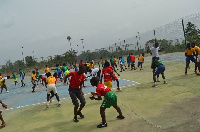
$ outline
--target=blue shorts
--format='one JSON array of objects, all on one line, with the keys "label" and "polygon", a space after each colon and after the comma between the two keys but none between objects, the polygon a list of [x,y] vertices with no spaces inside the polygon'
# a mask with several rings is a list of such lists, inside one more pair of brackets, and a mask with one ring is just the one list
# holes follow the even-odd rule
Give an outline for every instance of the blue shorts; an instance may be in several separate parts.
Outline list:
[{"label": "blue shorts", "polygon": [[21,75],[20,78],[22,80],[24,80],[24,75]]},{"label": "blue shorts", "polygon": [[142,62],[138,62],[138,68],[141,64],[142,67]]},{"label": "blue shorts", "polygon": [[190,59],[192,62],[195,62],[195,60],[194,56],[187,56],[186,59],[186,63],[190,63]]},{"label": "blue shorts", "polygon": [[161,65],[157,67],[154,73],[154,75],[158,75],[162,73],[164,73],[165,69],[165,66],[163,65]]},{"label": "blue shorts", "polygon": [[62,73],[61,71],[57,71],[58,77],[60,77]]}]

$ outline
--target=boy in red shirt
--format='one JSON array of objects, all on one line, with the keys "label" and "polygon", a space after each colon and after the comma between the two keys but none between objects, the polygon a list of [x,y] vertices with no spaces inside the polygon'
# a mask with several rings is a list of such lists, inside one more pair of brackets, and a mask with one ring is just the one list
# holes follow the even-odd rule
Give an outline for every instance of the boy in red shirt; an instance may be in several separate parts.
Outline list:
[{"label": "boy in red shirt", "polygon": [[[85,105],[86,103],[85,99],[83,95],[84,95],[82,91],[82,85],[84,81],[85,77],[86,76],[82,73],[85,73],[86,70],[84,65],[80,65],[79,67],[79,71],[78,72],[74,71],[75,72],[70,72],[66,77],[65,75],[65,80],[64,80],[66,83],[66,79],[69,77],[71,77],[70,83],[69,86],[69,93],[72,100],[73,106],[74,104],[74,122],[79,122],[78,118],[77,120],[77,115],[78,115],[82,118],[84,118],[84,116],[81,112],[81,111]],[[79,106],[79,102],[78,102],[77,98],[81,101],[80,108]],[[79,109],[78,111],[78,106],[79,108]]]},{"label": "boy in red shirt", "polygon": [[[102,104],[100,108],[100,112],[102,119],[102,123],[98,125],[97,124],[97,128],[107,127],[105,112],[106,107],[107,108],[110,108],[112,106],[116,109],[119,114],[116,118],[120,119],[124,119],[125,117],[123,116],[120,108],[117,104],[117,97],[114,91],[110,91],[112,90],[103,84],[99,84],[99,78],[97,77],[93,77],[90,81],[90,82],[92,86],[96,86],[97,88],[96,87],[96,92],[92,92],[90,93],[94,96],[90,97],[91,100],[102,100],[101,96],[104,96],[104,99]],[[97,98],[93,97],[95,96],[99,96]]]},{"label": "boy in red shirt", "polygon": [[131,53],[130,57],[131,65],[131,69],[132,71],[134,67],[134,70],[136,70],[135,65],[135,56]]},{"label": "boy in red shirt", "polygon": [[110,64],[108,61],[105,61],[105,65],[104,63],[105,68],[103,69],[102,70],[101,81],[102,83],[102,79],[104,76],[104,83],[107,87],[112,88],[112,84],[113,74],[112,76],[113,72],[111,68],[109,68]]}]

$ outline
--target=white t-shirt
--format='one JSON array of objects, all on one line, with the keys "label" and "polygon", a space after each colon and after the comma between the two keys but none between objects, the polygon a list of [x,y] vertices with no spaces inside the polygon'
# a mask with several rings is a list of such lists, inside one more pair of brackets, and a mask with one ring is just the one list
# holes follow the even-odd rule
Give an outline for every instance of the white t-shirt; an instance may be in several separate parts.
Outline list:
[{"label": "white t-shirt", "polygon": [[7,77],[4,77],[0,80],[2,81],[7,79]]},{"label": "white t-shirt", "polygon": [[159,47],[156,48],[152,47],[150,49],[152,53],[152,57],[159,57],[158,51],[159,49]]},{"label": "white t-shirt", "polygon": [[91,75],[96,75],[99,70],[98,68],[93,68],[95,69],[90,69],[92,70]]}]

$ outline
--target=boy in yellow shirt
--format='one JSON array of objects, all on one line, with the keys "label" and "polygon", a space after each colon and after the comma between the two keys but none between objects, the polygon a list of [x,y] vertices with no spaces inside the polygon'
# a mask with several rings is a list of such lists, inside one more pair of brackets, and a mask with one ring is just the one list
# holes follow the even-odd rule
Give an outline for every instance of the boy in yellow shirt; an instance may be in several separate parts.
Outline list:
[{"label": "boy in yellow shirt", "polygon": [[34,69],[32,72],[31,79],[31,81],[33,85],[32,90],[33,88],[32,92],[35,92],[36,82],[36,73]]},{"label": "boy in yellow shirt", "polygon": [[140,70],[144,70],[142,69],[142,65],[144,62],[144,53],[141,53],[143,54],[139,56],[138,61],[138,69],[140,65],[141,66]]},{"label": "boy in yellow shirt", "polygon": [[47,78],[46,80],[47,84],[47,103],[46,107],[49,108],[50,98],[50,92],[53,91],[54,95],[55,95],[58,102],[58,106],[60,107],[61,105],[58,94],[57,95],[56,83],[56,79],[53,75],[52,77],[50,72],[46,74]]},{"label": "boy in yellow shirt", "polygon": [[193,47],[192,49],[190,43],[187,44],[187,49],[185,51],[186,61],[185,74],[186,76],[187,74],[187,68],[189,67],[190,61],[194,62],[195,64],[195,57],[194,59],[195,50]]}]

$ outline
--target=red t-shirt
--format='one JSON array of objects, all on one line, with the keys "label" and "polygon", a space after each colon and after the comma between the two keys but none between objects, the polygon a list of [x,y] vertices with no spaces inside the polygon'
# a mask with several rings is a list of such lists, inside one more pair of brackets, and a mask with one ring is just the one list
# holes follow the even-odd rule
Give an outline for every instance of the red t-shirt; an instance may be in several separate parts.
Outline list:
[{"label": "red t-shirt", "polygon": [[71,76],[70,84],[69,87],[72,88],[79,88],[79,87],[82,81],[83,82],[85,78],[85,75],[83,74],[79,75],[78,72],[74,71],[75,72],[71,72],[67,75],[70,76]]},{"label": "red t-shirt", "polygon": [[112,90],[105,85],[103,84],[98,84],[96,90],[97,96],[103,96],[108,92]]},{"label": "red t-shirt", "polygon": [[84,64],[85,63],[81,62],[80,61],[79,66]]},{"label": "red t-shirt", "polygon": [[46,77],[42,76],[41,78],[44,82],[46,79]]},{"label": "red t-shirt", "polygon": [[112,69],[108,67],[103,69],[102,68],[102,73],[104,76],[104,82],[111,81],[112,81],[112,78],[111,73],[113,73]]},{"label": "red t-shirt", "polygon": [[130,58],[131,62],[135,62],[135,56],[134,55],[130,55]]}]

